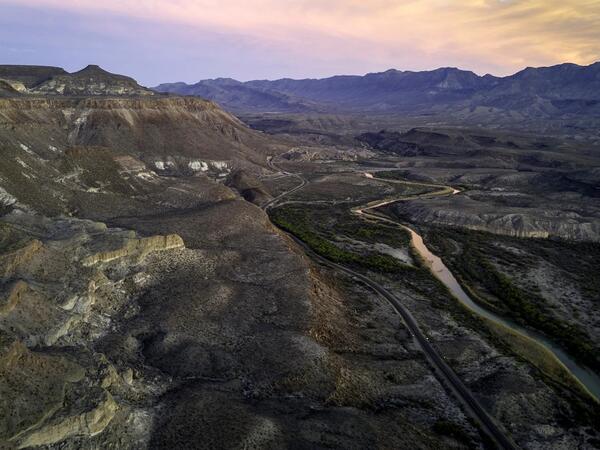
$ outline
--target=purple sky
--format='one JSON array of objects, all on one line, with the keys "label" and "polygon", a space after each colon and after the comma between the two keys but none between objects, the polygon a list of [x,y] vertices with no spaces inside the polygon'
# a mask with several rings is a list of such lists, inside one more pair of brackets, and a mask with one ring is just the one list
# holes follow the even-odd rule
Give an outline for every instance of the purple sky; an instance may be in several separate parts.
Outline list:
[{"label": "purple sky", "polygon": [[526,66],[550,65],[566,61],[587,64],[600,59],[600,2],[593,0],[362,0],[139,0],[75,0],[0,0],[0,64],[26,64],[57,65],[73,72],[93,62],[111,71],[132,76],[147,86],[172,81],[194,82],[204,78],[229,77],[243,80],[287,77],[322,77],[337,74],[361,74],[389,69],[423,70],[446,66],[455,66],[481,73],[510,74]]}]

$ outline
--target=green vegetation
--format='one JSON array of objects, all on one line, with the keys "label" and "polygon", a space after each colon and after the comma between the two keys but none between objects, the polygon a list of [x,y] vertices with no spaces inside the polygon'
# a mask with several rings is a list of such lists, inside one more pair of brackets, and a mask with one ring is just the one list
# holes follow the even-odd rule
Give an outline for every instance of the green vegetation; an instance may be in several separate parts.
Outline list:
[{"label": "green vegetation", "polygon": [[312,229],[332,241],[341,236],[345,236],[349,238],[359,240],[370,243],[382,243],[397,248],[406,247],[410,241],[410,234],[401,228],[378,223],[376,224],[360,219],[349,211],[347,205],[338,207],[324,206],[315,206],[305,207],[300,206],[292,207],[288,204],[286,211],[297,211],[293,214],[301,214],[305,221],[310,224]]},{"label": "green vegetation", "polygon": [[342,234],[355,239],[371,243],[382,243],[396,248],[400,248],[408,246],[410,242],[410,236],[408,232],[402,228],[366,222],[359,219],[349,213],[342,215],[336,216],[336,229],[327,233],[332,237],[336,234]]},{"label": "green vegetation", "polygon": [[[364,255],[343,249],[318,232],[311,219],[310,213],[306,208],[288,205],[271,210],[271,218],[273,222],[283,229],[291,233],[305,243],[316,253],[336,263],[362,268],[378,272],[389,273],[395,273],[413,269],[412,267],[404,264],[391,256],[370,252]],[[371,237],[375,236],[374,225],[365,226],[365,231],[359,232],[359,228],[355,228],[355,234],[363,234]],[[324,232],[325,236],[330,233]]]},{"label": "green vegetation", "polygon": [[373,175],[379,178],[400,181],[406,181],[410,183],[426,183],[422,185],[420,184],[409,184],[405,185],[411,190],[406,194],[414,195],[423,194],[436,191],[440,189],[439,187],[428,185],[432,181],[426,181],[408,180],[406,177],[406,172],[402,170],[391,170],[387,171],[380,171]]},{"label": "green vegetation", "polygon": [[600,269],[600,243],[596,242],[576,242],[560,240],[541,240],[537,239],[532,241],[536,244],[530,248],[535,252],[537,256],[550,263],[560,268],[568,274],[571,280],[581,288],[582,294],[594,299],[600,298],[600,278],[597,273]]},{"label": "green vegetation", "polygon": [[[431,299],[433,307],[444,309],[451,308],[455,314],[460,315],[463,321],[474,321],[479,320],[455,302],[448,302],[449,293],[446,287],[430,273],[429,269],[421,265],[417,267],[406,265],[391,256],[373,252],[362,254],[340,248],[335,242],[336,238],[343,236],[372,243],[381,242],[396,248],[407,247],[411,239],[407,231],[397,227],[366,222],[348,212],[345,206],[339,208],[291,205],[286,205],[270,211],[272,222],[300,239],[318,254],[334,262],[352,267],[358,270],[365,269],[392,276],[396,280],[400,280],[413,290]],[[418,261],[420,257],[412,252],[412,247],[409,247],[414,261]],[[477,321],[473,326],[476,330],[482,328]]]},{"label": "green vegetation", "polygon": [[[366,242],[382,242],[397,248],[406,247],[410,241],[408,233],[394,226],[366,222],[348,212],[347,207],[286,205],[271,211],[272,221],[300,239],[317,253],[335,262],[346,265],[358,270],[371,270],[396,281],[400,281],[412,290],[430,299],[432,307],[447,311],[462,324],[483,333],[488,341],[521,359],[527,360],[540,370],[540,376],[566,396],[582,423],[593,423],[594,412],[584,400],[587,396],[563,368],[533,343],[506,329],[501,329],[476,316],[456,302],[452,301],[446,287],[434,277],[425,266],[407,267],[389,256],[376,253],[361,254],[337,242],[341,236]],[[557,330],[549,328],[557,323],[545,319],[544,315],[550,316],[544,308],[538,308],[537,304],[544,301],[538,294],[529,292],[516,286],[509,277],[497,270],[484,256],[488,254],[504,264],[517,265],[524,269],[533,263],[532,256],[525,254],[519,259],[501,247],[486,242],[487,234],[449,229],[435,230],[437,248],[444,247],[440,254],[451,255],[457,253],[457,246],[453,241],[459,240],[463,249],[463,241],[473,241],[466,258],[470,264],[463,261],[454,268],[465,281],[470,273],[472,285],[483,286],[480,276],[487,282],[486,290],[498,298],[499,304],[520,314],[520,321],[531,326],[532,321],[536,320],[542,332],[559,334]],[[435,426],[437,434],[451,437],[467,446],[471,445],[471,437],[455,423],[440,423]],[[565,346],[576,355],[572,348],[590,341],[574,333],[572,339],[563,334]],[[589,362],[591,347],[579,346],[580,356]],[[464,233],[458,240],[454,233]],[[418,255],[413,255],[413,260],[419,261]],[[463,270],[457,270],[457,266],[463,266]]]},{"label": "green vegetation", "polygon": [[536,342],[520,334],[501,324],[486,319],[485,324],[496,336],[502,340],[514,354],[531,363],[541,371],[548,378],[577,393],[583,398],[588,398],[588,393],[573,377],[569,371],[553,356],[551,352]]},{"label": "green vegetation", "polygon": [[[480,258],[479,271],[480,279],[491,293],[502,300],[507,309],[516,320],[523,324],[528,325],[540,330],[558,340],[576,357],[595,368],[600,370],[600,363],[596,354],[590,338],[585,332],[575,325],[569,324],[549,314],[543,306],[544,301],[540,296],[517,287],[510,278],[496,270],[490,263]],[[473,275],[472,270],[468,275]]]},{"label": "green vegetation", "polygon": [[[494,305],[501,313],[524,325],[537,329],[563,345],[572,355],[595,370],[600,370],[600,360],[596,349],[587,333],[578,326],[567,322],[554,314],[549,310],[546,300],[534,289],[525,289],[519,286],[507,275],[499,271],[490,261],[494,260],[502,265],[511,266],[519,270],[523,270],[535,263],[535,257],[530,254],[538,254],[547,261],[552,257],[556,258],[554,262],[564,267],[565,261],[560,260],[560,253],[573,253],[550,251],[557,243],[549,244],[541,240],[521,239],[521,243],[527,246],[528,253],[517,258],[511,253],[492,243],[492,239],[504,239],[484,233],[459,229],[436,229],[427,235],[438,252],[444,255],[452,269],[466,283],[471,286],[476,286],[497,299]],[[596,292],[597,276],[591,276],[592,280],[585,284],[586,288]],[[451,241],[458,242],[462,250],[457,255]],[[595,249],[596,244],[588,244]]]}]

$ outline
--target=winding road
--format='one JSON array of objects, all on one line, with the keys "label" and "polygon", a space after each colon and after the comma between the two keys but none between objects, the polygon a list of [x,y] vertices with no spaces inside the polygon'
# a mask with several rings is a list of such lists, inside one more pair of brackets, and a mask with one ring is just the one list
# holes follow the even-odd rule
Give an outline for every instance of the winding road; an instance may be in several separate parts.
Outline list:
[{"label": "winding road", "polygon": [[284,192],[270,200],[262,206],[262,209],[266,211],[284,197],[293,193],[301,189],[308,183],[306,179],[300,175],[284,171],[274,165],[270,156],[267,160],[269,167],[285,175],[295,177],[300,181],[300,184],[289,190]]},{"label": "winding road", "polygon": [[[500,449],[514,449],[518,448],[501,428],[494,418],[489,415],[470,391],[427,339],[415,319],[410,312],[395,295],[386,289],[380,284],[353,270],[333,262],[315,253],[302,241],[291,234],[287,233],[308,255],[321,264],[349,275],[362,282],[384,298],[402,318],[407,327],[413,336],[416,342],[432,365],[442,384],[449,388],[464,406],[467,412],[475,419],[482,429],[496,444]],[[273,207],[284,197],[304,187],[309,182],[300,175],[283,171],[274,165],[273,161],[269,158],[268,163],[271,168],[302,180],[299,185],[279,195],[262,206],[265,211]],[[366,206],[353,209],[354,213],[366,215],[365,210],[372,209],[398,200],[399,199],[377,202]],[[445,195],[453,193],[453,189],[444,187]],[[436,195],[443,195],[441,189]],[[380,219],[381,217],[367,213]]]}]

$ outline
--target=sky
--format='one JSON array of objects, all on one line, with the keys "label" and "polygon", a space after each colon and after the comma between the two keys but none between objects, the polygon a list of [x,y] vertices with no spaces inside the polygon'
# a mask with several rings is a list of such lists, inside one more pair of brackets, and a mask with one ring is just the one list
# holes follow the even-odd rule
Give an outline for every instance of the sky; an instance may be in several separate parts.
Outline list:
[{"label": "sky", "polygon": [[148,86],[177,81],[194,82],[205,78],[230,77],[240,80],[321,77],[339,74],[362,74],[395,68],[402,70],[429,70],[441,67],[457,67],[481,74],[508,75],[528,66],[544,66],[567,62],[586,65],[600,60],[600,0],[233,0],[0,0],[0,64],[32,64],[60,66],[69,71],[79,70],[88,64],[97,64],[110,71],[129,75]]}]

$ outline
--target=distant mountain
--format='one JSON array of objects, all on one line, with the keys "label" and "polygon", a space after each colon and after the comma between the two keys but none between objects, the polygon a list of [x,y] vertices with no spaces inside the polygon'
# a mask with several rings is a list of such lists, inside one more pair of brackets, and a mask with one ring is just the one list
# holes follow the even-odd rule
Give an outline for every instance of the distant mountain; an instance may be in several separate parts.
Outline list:
[{"label": "distant mountain", "polygon": [[80,71],[73,73],[68,73],[64,69],[56,67],[34,66],[10,66],[0,66],[0,96],[29,95],[102,96],[100,95],[121,96],[148,96],[155,95],[154,91],[141,86],[133,79],[129,77],[110,73],[96,65],[89,65]]},{"label": "distant mountain", "polygon": [[217,102],[226,108],[238,112],[265,112],[269,111],[290,112],[314,111],[384,113],[423,113],[455,111],[463,115],[479,116],[483,114],[507,112],[529,116],[559,116],[565,114],[587,114],[600,115],[600,62],[587,66],[564,64],[543,68],[528,68],[509,77],[479,76],[472,72],[453,68],[448,68],[419,72],[391,70],[359,76],[335,76],[330,78],[296,80],[290,79],[249,81],[244,83],[229,79],[205,80],[193,85],[183,83],[163,84],[153,89],[162,92],[202,96]]},{"label": "distant mountain", "polygon": [[416,106],[422,107],[441,102],[455,102],[464,100],[480,89],[491,87],[494,80],[490,78],[482,78],[473,73],[453,68],[444,68],[426,72],[405,72],[394,70],[362,76],[340,76],[319,80],[297,80],[285,79],[274,81],[251,81],[246,84],[256,89],[280,92],[347,110],[365,110],[378,111],[412,109]]},{"label": "distant mountain", "polygon": [[491,89],[480,92],[471,100],[472,104],[493,107],[508,110],[524,111],[529,114],[549,115],[572,114],[587,114],[600,115],[600,62],[587,66],[581,66],[573,64],[563,64],[551,67],[537,68],[527,68],[511,76],[500,79]]},{"label": "distant mountain", "polygon": [[297,98],[292,95],[283,93],[273,90],[256,88],[247,84],[228,78],[219,78],[212,80],[204,80],[192,85],[188,85],[182,82],[162,84],[154,88],[158,92],[197,96],[212,100],[235,111],[246,111],[250,110],[286,112],[301,112],[313,110],[319,107],[312,102]]}]

